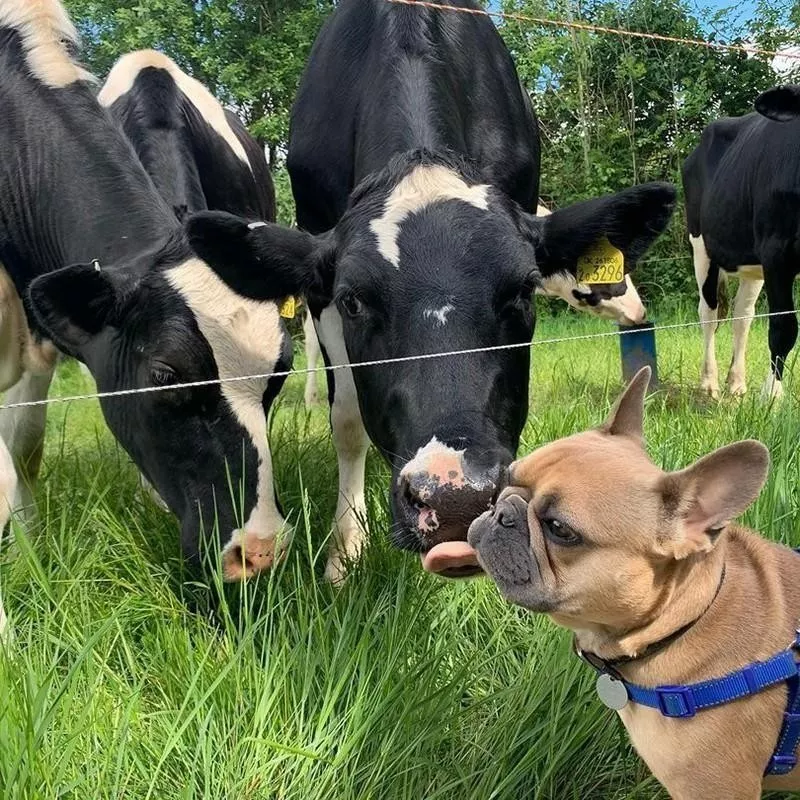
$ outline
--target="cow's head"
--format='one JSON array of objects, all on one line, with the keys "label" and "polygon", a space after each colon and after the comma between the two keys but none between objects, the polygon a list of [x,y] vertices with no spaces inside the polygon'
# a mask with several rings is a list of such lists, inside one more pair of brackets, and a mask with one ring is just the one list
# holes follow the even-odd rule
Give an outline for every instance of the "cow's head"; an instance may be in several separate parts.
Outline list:
[{"label": "cow's head", "polygon": [[668,222],[675,199],[674,187],[663,184],[645,185],[558,211],[543,219],[527,213],[485,182],[467,164],[416,152],[399,158],[383,171],[366,179],[352,194],[350,208],[333,231],[319,237],[274,226],[251,227],[238,218],[218,213],[203,213],[189,220],[189,237],[195,249],[235,291],[262,300],[307,293],[336,305],[351,363],[484,348],[484,352],[354,369],[362,417],[370,437],[393,467],[393,540],[402,548],[423,552],[446,540],[464,539],[470,521],[489,504],[517,447],[528,409],[529,348],[534,326],[533,293],[544,277],[563,272],[575,275],[578,259],[604,237],[624,252],[629,270]]},{"label": "cow's head", "polygon": [[[30,287],[29,300],[37,318],[59,348],[87,363],[100,392],[157,387],[251,375],[264,376],[291,366],[291,346],[275,304],[239,297],[193,254],[180,237],[142,256],[140,263],[121,265],[75,265],[36,279]],[[250,380],[102,399],[101,404],[108,426],[181,523],[183,554],[193,566],[214,553],[202,551],[201,530],[210,535],[217,522],[225,577],[230,580],[247,577],[271,565],[288,532],[275,503],[265,414],[281,382],[261,376]]]},{"label": "cow's head", "polygon": [[780,85],[764,92],[755,100],[755,109],[762,115],[775,121],[785,122],[797,119],[800,115],[800,85]]}]

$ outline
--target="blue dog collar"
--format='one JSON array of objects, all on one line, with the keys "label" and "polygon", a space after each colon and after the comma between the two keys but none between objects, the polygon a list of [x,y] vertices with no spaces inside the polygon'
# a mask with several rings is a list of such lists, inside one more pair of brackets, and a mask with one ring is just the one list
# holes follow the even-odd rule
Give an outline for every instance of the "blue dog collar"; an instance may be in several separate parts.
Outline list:
[{"label": "blue dog collar", "polygon": [[577,650],[580,657],[596,669],[600,675],[598,679],[598,690],[603,680],[605,686],[600,699],[610,707],[619,710],[620,706],[609,703],[605,698],[623,696],[621,691],[608,691],[609,682],[613,682],[612,688],[623,688],[629,701],[655,709],[667,718],[686,719],[693,717],[700,711],[729,703],[756,694],[785,681],[788,687],[788,703],[777,745],[764,774],[784,775],[792,771],[797,764],[796,750],[800,737],[800,666],[795,656],[800,649],[800,629],[792,646],[763,662],[754,662],[743,668],[719,678],[687,685],[666,685],[650,688],[625,681],[613,666],[594,655]]}]

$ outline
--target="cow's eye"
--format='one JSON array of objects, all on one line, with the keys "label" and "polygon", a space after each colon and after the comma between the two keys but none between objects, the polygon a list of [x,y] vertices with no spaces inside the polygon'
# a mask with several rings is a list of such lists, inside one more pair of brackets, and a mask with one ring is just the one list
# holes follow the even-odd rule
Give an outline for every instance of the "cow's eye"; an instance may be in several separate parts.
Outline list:
[{"label": "cow's eye", "polygon": [[339,301],[340,308],[350,317],[356,317],[362,314],[364,310],[364,303],[358,296],[353,293],[349,293],[342,296]]},{"label": "cow's eye", "polygon": [[154,386],[168,386],[178,383],[177,373],[170,367],[162,363],[158,363],[153,365],[151,369],[151,381]]},{"label": "cow's eye", "polygon": [[525,302],[530,302],[538,282],[538,273],[532,273],[528,275],[520,288],[519,299]]}]

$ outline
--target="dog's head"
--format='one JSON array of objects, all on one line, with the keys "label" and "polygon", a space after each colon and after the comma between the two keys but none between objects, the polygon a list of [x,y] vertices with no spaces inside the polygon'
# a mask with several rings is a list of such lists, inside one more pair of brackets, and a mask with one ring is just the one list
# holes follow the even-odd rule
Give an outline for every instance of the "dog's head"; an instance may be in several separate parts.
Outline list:
[{"label": "dog's head", "polygon": [[646,368],[637,375],[615,405],[608,419],[599,428],[551,443],[511,465],[509,484],[492,508],[470,526],[469,542],[480,565],[509,601],[535,611],[550,613],[558,622],[574,629],[629,629],[650,619],[664,601],[676,571],[690,559],[703,559],[715,549],[729,523],[756,499],[766,478],[769,458],[766,448],[757,441],[743,441],[715,451],[683,471],[666,473],[650,462],[643,445],[643,403],[651,372]]}]

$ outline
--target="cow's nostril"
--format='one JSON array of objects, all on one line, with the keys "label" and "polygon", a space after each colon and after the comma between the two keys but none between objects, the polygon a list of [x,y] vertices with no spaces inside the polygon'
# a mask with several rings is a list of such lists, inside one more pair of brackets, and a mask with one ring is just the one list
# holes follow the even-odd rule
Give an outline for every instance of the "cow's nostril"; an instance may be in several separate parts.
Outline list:
[{"label": "cow's nostril", "polygon": [[421,500],[417,493],[412,488],[411,481],[406,477],[402,479],[403,487],[402,493],[403,495],[403,499],[407,506],[416,511],[421,512],[429,508],[429,506]]},{"label": "cow's nostril", "polygon": [[254,566],[252,562],[240,545],[236,545],[230,550],[233,563],[239,566],[244,566],[245,569],[250,569]]}]

